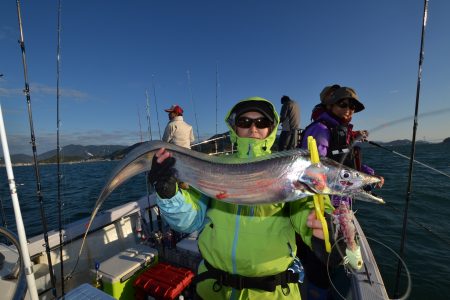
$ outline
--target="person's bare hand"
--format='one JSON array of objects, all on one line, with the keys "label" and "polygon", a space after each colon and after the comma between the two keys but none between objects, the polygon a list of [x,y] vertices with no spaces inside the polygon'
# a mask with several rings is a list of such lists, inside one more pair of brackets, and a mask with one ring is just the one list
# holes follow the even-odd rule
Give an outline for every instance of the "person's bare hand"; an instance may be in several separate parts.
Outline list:
[{"label": "person's bare hand", "polygon": [[313,230],[313,235],[318,238],[323,240],[324,239],[324,235],[323,228],[321,221],[316,217],[316,213],[313,209],[308,216],[307,221],[307,226]]}]

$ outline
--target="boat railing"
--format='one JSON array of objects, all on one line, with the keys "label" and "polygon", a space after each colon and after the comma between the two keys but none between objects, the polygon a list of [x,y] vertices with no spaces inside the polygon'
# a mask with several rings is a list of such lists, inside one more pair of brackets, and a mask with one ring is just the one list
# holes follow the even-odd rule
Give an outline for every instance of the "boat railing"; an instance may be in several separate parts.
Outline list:
[{"label": "boat railing", "polygon": [[202,152],[206,153],[209,155],[214,155],[229,154],[234,153],[235,149],[233,144],[228,139],[230,135],[228,132],[217,136],[217,135],[212,138],[196,143],[191,145],[191,149]]}]

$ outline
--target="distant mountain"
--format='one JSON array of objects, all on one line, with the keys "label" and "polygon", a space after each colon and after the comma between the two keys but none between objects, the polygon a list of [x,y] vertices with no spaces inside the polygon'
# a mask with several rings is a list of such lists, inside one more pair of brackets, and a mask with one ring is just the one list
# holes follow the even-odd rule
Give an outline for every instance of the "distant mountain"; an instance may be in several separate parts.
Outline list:
[{"label": "distant mountain", "polygon": [[[77,145],[69,145],[62,148],[60,154],[60,161],[64,162],[83,161],[97,159],[110,159],[111,154],[113,153],[127,148],[127,146],[117,145],[91,145],[87,146]],[[13,164],[27,164],[33,162],[33,157],[29,155],[21,154],[11,155],[11,160]],[[45,163],[51,163],[56,162],[56,149],[44,153],[38,156],[38,161]],[[0,159],[0,163],[4,163],[2,156]]]},{"label": "distant mountain", "polygon": [[[376,142],[377,144],[385,146],[400,146],[411,145],[412,141],[407,139],[404,139],[400,140],[396,140],[388,142]],[[430,144],[429,142],[421,140],[417,140],[416,143],[417,144]]]},{"label": "distant mountain", "polygon": [[445,139],[444,139],[442,143],[450,143],[450,137],[449,137]]},{"label": "distant mountain", "polygon": [[[97,159],[104,158],[108,157],[114,152],[128,147],[120,145],[87,145],[89,146],[75,145],[71,144],[71,145],[64,146],[61,150],[60,155],[62,158],[65,157],[79,158],[79,160]],[[38,160],[42,161],[55,160],[56,162],[56,149],[44,153],[38,156]]]}]

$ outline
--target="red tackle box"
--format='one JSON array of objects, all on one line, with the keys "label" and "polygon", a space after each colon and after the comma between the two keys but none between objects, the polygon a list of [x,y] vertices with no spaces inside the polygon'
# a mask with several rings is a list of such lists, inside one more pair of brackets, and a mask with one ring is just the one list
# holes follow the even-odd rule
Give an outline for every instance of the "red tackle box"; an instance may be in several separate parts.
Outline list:
[{"label": "red tackle box", "polygon": [[134,282],[135,292],[136,290],[135,299],[140,300],[148,299],[148,295],[157,299],[172,300],[177,298],[181,293],[192,281],[195,274],[190,270],[185,268],[177,267],[164,263],[159,263],[154,266],[141,273]]}]

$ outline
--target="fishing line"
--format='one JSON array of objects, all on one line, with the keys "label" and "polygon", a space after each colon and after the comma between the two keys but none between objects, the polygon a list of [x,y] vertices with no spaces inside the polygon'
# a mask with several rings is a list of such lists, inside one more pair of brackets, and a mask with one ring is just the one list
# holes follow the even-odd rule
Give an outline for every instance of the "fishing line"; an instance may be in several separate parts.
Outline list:
[{"label": "fishing line", "polygon": [[47,257],[49,272],[50,280],[51,278],[52,293],[55,298],[57,297],[56,288],[56,284],[49,244],[48,233],[45,211],[43,203],[43,198],[41,188],[41,184],[39,168],[37,156],[37,152],[31,106],[31,101],[30,90],[28,80],[27,68],[25,50],[25,45],[24,38],[21,15],[20,6],[20,0],[16,0],[19,28],[20,34],[20,38],[19,42],[22,54],[22,59],[25,85],[24,92],[26,96],[28,114],[31,137],[31,141],[33,157],[33,162],[36,180],[36,191],[39,203],[41,219],[43,228],[43,233],[45,244],[45,249]]},{"label": "fishing line", "polygon": [[[369,132],[375,132],[390,126],[408,121],[409,121],[415,117],[413,116],[408,116],[393,121],[384,123],[376,127],[372,128]],[[422,118],[432,116],[436,116],[440,114],[445,114],[449,112],[450,112],[450,108],[441,108],[441,109],[419,114],[418,116]]]},{"label": "fishing line", "polygon": [[[396,151],[389,149],[388,148],[371,141],[369,141],[367,140],[368,143],[375,146],[380,148],[397,155],[404,158],[408,160],[411,160],[411,158]],[[431,167],[431,166],[421,162],[414,159],[413,161],[416,163],[421,165],[438,173],[450,178],[450,175],[435,168]]]},{"label": "fishing line", "polygon": [[[401,297],[395,298],[388,298],[391,300],[400,300],[407,299],[411,292],[412,281],[411,276],[406,264],[402,258],[391,248],[385,244],[375,239],[366,236],[366,239],[373,241],[383,246],[393,253],[395,257],[397,257],[404,267],[408,282],[407,288],[405,292]],[[327,259],[327,273],[330,284],[334,290],[342,299],[346,299],[338,290],[336,286],[334,285],[329,271],[330,259],[331,253]],[[344,237],[341,237],[333,243],[331,251],[336,247],[343,258],[344,256],[340,249],[336,246],[340,241],[344,240]],[[356,276],[358,273],[351,268],[347,268],[345,269],[353,275],[351,276]],[[370,276],[370,274],[367,275]]]},{"label": "fishing line", "polygon": [[[434,232],[434,230],[427,226],[422,223],[415,218],[411,217],[410,216],[408,221],[410,221],[429,232],[430,233],[443,242],[450,246],[450,239],[446,238],[447,237],[442,236],[438,233]],[[401,213],[401,210],[390,204],[386,203],[385,205],[390,208],[400,213]]]},{"label": "fishing line", "polygon": [[402,265],[404,267],[406,276],[408,281],[406,290],[402,296],[397,298],[391,298],[391,300],[400,300],[407,299],[409,296],[411,292],[412,281],[410,272],[406,264],[400,255],[399,255],[391,248],[385,244],[375,239],[368,237],[365,238],[379,244],[383,246],[388,249],[391,253],[393,253],[395,257],[397,257],[399,261]]}]

